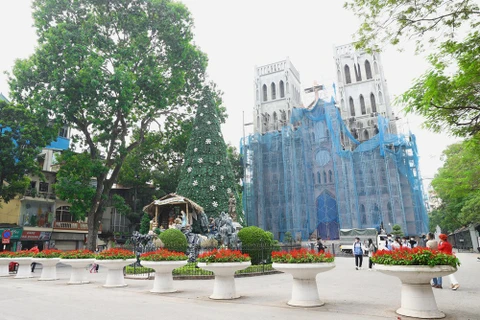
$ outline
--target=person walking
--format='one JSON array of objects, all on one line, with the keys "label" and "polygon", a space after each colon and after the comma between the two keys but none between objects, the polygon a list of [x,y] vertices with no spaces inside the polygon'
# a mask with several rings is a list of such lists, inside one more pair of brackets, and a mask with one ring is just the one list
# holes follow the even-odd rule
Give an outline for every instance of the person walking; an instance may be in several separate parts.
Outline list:
[{"label": "person walking", "polygon": [[321,240],[323,239],[319,238],[321,237],[317,238],[317,242],[316,246],[317,246],[318,253],[324,253],[324,250],[325,248]]},{"label": "person walking", "polygon": [[356,237],[355,240],[355,242],[353,244],[353,249],[352,251],[355,258],[356,271],[362,268],[363,258],[363,252],[362,243],[360,242],[360,238]]},{"label": "person walking", "polygon": [[[36,244],[28,251],[34,252],[36,254],[40,252],[40,251],[37,244]],[[35,268],[37,263],[36,262],[32,262],[31,265],[31,272],[34,272]]]},{"label": "person walking", "polygon": [[[436,239],[435,241],[435,237],[434,234],[430,232],[429,234],[428,232],[427,238],[426,247],[432,250],[438,250],[438,243]],[[441,277],[439,278],[433,278],[432,281],[433,282],[432,287],[442,289],[442,279]]]},{"label": "person walking", "polygon": [[[440,234],[439,237],[440,241],[438,245],[438,250],[443,253],[451,255],[453,254],[452,250],[452,246],[448,241],[448,236],[445,234]],[[460,287],[458,282],[455,277],[454,274],[449,274],[451,275],[448,275],[451,285],[451,289],[455,291]],[[440,277],[436,280],[440,279],[440,286],[442,283],[442,278]]]},{"label": "person walking", "polygon": [[373,255],[376,251],[376,247],[373,242],[371,238],[369,238],[368,241],[368,248],[369,266],[369,270],[372,270],[373,263],[372,260]]},{"label": "person walking", "polygon": [[402,242],[401,238],[397,236],[395,239],[395,240],[391,245],[391,250],[396,250],[401,248],[402,246]]}]

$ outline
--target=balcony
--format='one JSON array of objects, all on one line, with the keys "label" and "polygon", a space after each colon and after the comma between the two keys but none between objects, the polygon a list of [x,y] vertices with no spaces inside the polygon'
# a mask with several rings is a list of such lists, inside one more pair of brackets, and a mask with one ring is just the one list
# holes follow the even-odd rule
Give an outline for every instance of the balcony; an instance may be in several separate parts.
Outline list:
[{"label": "balcony", "polygon": [[[88,230],[88,226],[87,222],[69,222],[55,221],[53,226],[54,232],[55,230],[76,231],[83,231],[87,232]],[[99,228],[99,232],[103,231],[102,230],[102,225],[100,224]]]}]

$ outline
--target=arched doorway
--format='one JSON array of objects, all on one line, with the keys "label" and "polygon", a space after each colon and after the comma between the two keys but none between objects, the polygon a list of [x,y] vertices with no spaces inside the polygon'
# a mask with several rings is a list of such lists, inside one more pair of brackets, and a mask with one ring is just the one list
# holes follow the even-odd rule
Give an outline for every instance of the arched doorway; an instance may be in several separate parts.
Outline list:
[{"label": "arched doorway", "polygon": [[316,199],[317,215],[317,234],[323,239],[328,239],[330,240],[339,238],[339,220],[336,201],[328,192],[324,192]]}]

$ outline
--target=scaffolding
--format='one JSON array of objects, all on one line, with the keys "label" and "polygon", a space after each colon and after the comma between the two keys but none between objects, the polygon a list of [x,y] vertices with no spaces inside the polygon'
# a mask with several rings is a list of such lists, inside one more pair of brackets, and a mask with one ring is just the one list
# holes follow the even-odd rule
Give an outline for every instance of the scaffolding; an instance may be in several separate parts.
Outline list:
[{"label": "scaffolding", "polygon": [[418,164],[418,152],[414,135],[388,134],[389,121],[381,116],[377,117],[378,134],[362,143],[356,140],[346,127],[333,100],[329,101],[318,100],[312,109],[297,108],[293,110],[290,125],[283,127],[278,131],[248,136],[241,144],[245,167],[243,205],[248,225],[255,225],[272,232],[276,239],[283,240],[284,234],[289,231],[296,239],[308,239],[313,234],[324,239],[339,239],[339,228],[384,228],[388,233],[394,224],[399,224],[406,235],[417,235],[428,232],[428,219],[424,202],[424,194]]}]

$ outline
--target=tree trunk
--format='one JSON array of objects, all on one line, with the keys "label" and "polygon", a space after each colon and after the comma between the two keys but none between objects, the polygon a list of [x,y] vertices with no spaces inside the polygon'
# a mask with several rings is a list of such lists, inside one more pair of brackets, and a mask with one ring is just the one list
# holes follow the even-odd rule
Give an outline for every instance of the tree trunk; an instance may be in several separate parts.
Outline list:
[{"label": "tree trunk", "polygon": [[96,249],[97,238],[99,229],[100,221],[96,216],[97,216],[97,212],[95,211],[92,213],[91,211],[89,214],[87,223],[88,227],[87,248],[87,249],[93,251],[93,253]]}]

